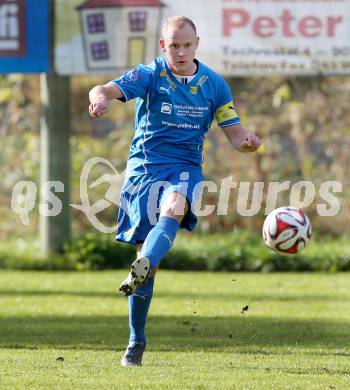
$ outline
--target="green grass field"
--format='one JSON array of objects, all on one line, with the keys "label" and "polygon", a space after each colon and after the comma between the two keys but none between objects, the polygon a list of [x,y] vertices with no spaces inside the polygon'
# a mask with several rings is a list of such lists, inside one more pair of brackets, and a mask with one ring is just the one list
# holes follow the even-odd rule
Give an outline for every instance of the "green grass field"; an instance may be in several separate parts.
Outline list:
[{"label": "green grass field", "polygon": [[[1,271],[0,276],[0,388],[5,389],[22,388],[31,389],[101,389],[105,388],[136,389],[350,389],[350,274],[252,274],[159,272],[148,324],[148,347],[142,368],[120,368],[119,363],[126,345],[128,334],[127,300],[114,292],[126,272],[57,273]],[[249,305],[248,311],[240,313],[245,305]]]}]

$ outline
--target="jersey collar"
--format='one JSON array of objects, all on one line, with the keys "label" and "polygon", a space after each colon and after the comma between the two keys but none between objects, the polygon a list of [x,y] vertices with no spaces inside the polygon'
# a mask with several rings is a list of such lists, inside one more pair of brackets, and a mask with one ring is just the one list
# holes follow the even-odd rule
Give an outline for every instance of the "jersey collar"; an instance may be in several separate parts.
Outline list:
[{"label": "jersey collar", "polygon": [[194,59],[194,63],[195,62],[197,66],[197,70],[194,76],[195,76],[193,79],[186,84],[182,84],[171,71],[165,59],[164,58],[164,63],[168,74],[171,79],[176,83],[180,85],[191,85],[197,81],[198,79],[198,77],[201,72],[201,63],[196,59]]}]

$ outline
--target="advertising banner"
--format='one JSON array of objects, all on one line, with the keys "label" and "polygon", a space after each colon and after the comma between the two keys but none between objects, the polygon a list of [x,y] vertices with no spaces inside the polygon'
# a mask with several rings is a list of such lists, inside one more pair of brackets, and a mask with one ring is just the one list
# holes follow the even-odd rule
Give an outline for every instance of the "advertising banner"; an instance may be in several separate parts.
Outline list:
[{"label": "advertising banner", "polygon": [[350,74],[350,0],[209,0],[115,0],[56,0],[56,37],[55,58],[56,70],[61,74],[113,73],[130,68],[139,63],[147,63],[160,54],[158,45],[162,24],[166,18],[172,15],[183,15],[192,19],[197,26],[200,42],[197,58],[226,76]]},{"label": "advertising banner", "polygon": [[48,42],[49,20],[49,0],[0,0],[0,73],[35,73],[46,72],[48,69]]}]

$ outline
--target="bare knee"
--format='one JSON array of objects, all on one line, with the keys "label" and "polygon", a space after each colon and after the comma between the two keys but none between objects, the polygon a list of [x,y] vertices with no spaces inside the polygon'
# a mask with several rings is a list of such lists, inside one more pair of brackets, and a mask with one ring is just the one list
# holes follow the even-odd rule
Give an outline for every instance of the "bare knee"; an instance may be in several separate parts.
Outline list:
[{"label": "bare knee", "polygon": [[180,224],[185,216],[188,210],[188,206],[186,198],[182,194],[175,192],[169,194],[163,203],[161,207],[160,216],[165,216],[170,217],[176,219]]}]

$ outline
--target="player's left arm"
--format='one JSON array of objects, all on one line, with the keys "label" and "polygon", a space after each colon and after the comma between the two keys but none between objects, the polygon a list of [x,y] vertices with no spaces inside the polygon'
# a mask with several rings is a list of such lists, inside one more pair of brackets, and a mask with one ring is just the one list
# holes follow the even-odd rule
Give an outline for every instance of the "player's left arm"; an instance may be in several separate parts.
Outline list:
[{"label": "player's left arm", "polygon": [[239,151],[245,153],[257,151],[261,144],[261,140],[255,133],[247,132],[240,122],[234,125],[222,127],[222,129],[232,145]]},{"label": "player's left arm", "polygon": [[233,102],[233,96],[231,91],[226,82],[221,76],[217,78],[216,100],[217,104],[215,108],[215,118],[219,127],[221,128],[233,146],[239,151],[245,153],[257,151],[261,144],[261,140],[255,133],[247,132],[241,123],[239,116],[235,109]]}]

